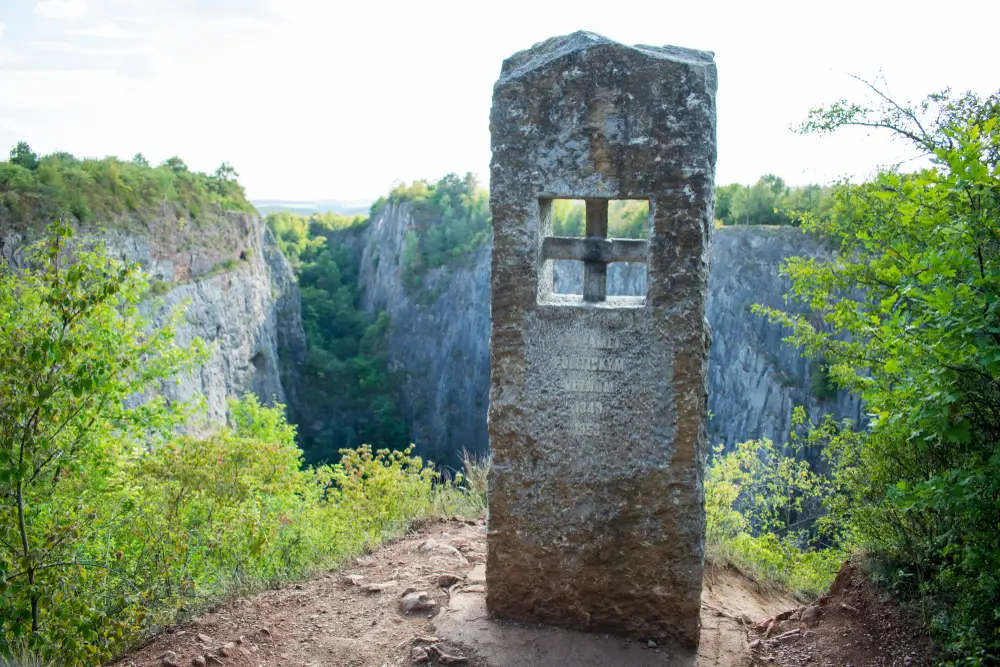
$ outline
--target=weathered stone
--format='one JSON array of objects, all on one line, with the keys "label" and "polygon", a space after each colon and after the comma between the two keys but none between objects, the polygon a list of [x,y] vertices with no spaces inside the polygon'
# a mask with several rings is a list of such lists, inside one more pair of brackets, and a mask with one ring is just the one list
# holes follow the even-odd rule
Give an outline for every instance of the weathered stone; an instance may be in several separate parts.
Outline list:
[{"label": "weathered stone", "polygon": [[400,603],[402,609],[405,613],[409,613],[427,610],[435,608],[437,604],[434,600],[430,598],[426,592],[414,592],[403,597]]},{"label": "weathered stone", "polygon": [[[710,53],[672,47],[628,47],[586,32],[545,41],[506,60],[495,88],[492,115],[491,209],[493,217],[491,376],[489,431],[494,460],[490,473],[487,606],[492,615],[641,637],[668,637],[687,646],[697,645],[704,548],[703,471],[706,449],[706,367],[709,335],[705,317],[709,236],[713,225],[716,69]],[[604,241],[608,199],[644,199],[650,202],[649,241]],[[551,205],[554,198],[587,199],[589,245],[567,247],[552,242]],[[602,279],[605,261],[646,260],[646,291],[640,296],[606,296]],[[575,254],[585,264],[584,296],[557,295],[553,289],[552,258]],[[580,389],[601,385],[597,394]]]}]

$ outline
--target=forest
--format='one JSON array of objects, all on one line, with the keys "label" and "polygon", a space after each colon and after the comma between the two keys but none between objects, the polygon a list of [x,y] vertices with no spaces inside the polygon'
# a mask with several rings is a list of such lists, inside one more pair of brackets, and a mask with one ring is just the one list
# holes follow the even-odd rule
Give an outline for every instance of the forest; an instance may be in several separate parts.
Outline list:
[{"label": "forest", "polygon": [[[63,154],[37,156],[22,142],[0,166],[0,222],[38,233],[19,267],[0,261],[0,412],[0,654],[28,654],[74,666],[104,663],[164,627],[188,618],[231,594],[303,579],[374,547],[422,517],[482,514],[486,497],[481,464],[470,460],[466,475],[447,478],[412,454],[383,349],[388,316],[359,308],[354,236],[372,218],[274,213],[267,222],[297,275],[310,354],[305,367],[308,400],[330,415],[318,427],[249,396],[232,398],[227,423],[192,436],[179,434],[198,406],[163,400],[154,389],[205,360],[205,342],[178,343],[183,306],[155,328],[143,304],[158,297],[142,267],[80,238],[81,223],[133,226],[164,205],[182,219],[205,225],[225,211],[251,212],[231,166],[198,175],[176,158],[154,167],[142,159],[79,159]],[[860,558],[870,579],[918,618],[940,647],[940,665],[1000,665],[1000,119],[1000,97],[945,93],[908,105],[883,96],[872,106],[842,100],[813,110],[798,131],[831,135],[850,127],[876,128],[908,142],[932,162],[920,170],[885,169],[869,180],[796,188],[771,175],[752,185],[719,186],[716,216],[722,224],[793,224],[839,249],[827,259],[792,259],[781,268],[809,317],[758,307],[757,313],[787,327],[790,342],[823,363],[832,384],[861,398],[870,418],[866,425],[810,419],[799,409],[791,443],[752,441],[712,453],[705,475],[707,558],[807,597],[825,590],[845,556]],[[402,256],[409,289],[419,289],[422,276],[463,262],[490,238],[489,198],[470,175],[398,186],[372,207],[410,206],[415,226]],[[641,204],[616,204],[614,234],[640,236],[646,215]],[[580,232],[579,208],[568,202],[556,207],[553,224],[562,234]]]}]

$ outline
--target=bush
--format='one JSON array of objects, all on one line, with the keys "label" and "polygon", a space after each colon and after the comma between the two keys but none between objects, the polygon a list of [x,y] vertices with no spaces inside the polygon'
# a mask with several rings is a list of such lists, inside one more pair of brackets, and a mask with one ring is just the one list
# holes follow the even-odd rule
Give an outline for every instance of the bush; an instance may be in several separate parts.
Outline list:
[{"label": "bush", "polygon": [[835,208],[833,217],[806,216],[802,225],[839,245],[839,252],[828,259],[793,258],[782,269],[793,281],[793,295],[814,311],[809,318],[760,309],[795,332],[789,341],[803,346],[812,357],[827,359],[830,377],[842,388],[855,392],[871,415],[869,433],[829,432],[827,450],[838,490],[830,509],[885,575],[884,583],[913,604],[944,644],[945,657],[959,664],[1000,664],[1000,420],[1000,212],[1000,93],[989,96],[936,94],[917,105],[898,104],[873,85],[880,106],[872,108],[844,101],[813,111],[803,130],[827,133],[846,126],[885,129],[931,158],[932,166],[912,174],[888,169],[864,184],[842,183],[834,191]]},{"label": "bush", "polygon": [[475,494],[456,483],[439,483],[437,473],[409,452],[372,451],[367,445],[344,453],[338,465],[303,469],[294,428],[286,422],[281,405],[266,409],[251,397],[231,402],[228,425],[203,438],[172,435],[185,413],[165,407],[163,399],[135,400],[177,372],[189,370],[206,355],[200,344],[184,350],[173,345],[173,318],[164,329],[153,329],[136,308],[148,288],[139,268],[68,244],[69,227],[55,225],[52,238],[29,252],[29,268],[17,274],[0,265],[0,358],[20,360],[0,367],[0,498],[0,577],[0,655],[37,655],[68,667],[101,664],[122,652],[153,629],[192,614],[225,595],[303,576],[329,567],[401,530],[412,518],[433,513],[450,514],[475,507]]},{"label": "bush", "polygon": [[823,525],[824,503],[833,488],[823,476],[812,471],[808,463],[779,453],[769,440],[741,442],[732,452],[724,453],[722,447],[716,448],[705,479],[706,537],[708,558],[719,565],[731,565],[764,584],[791,591],[806,598],[814,597],[827,589],[847,555],[844,547],[831,547],[826,539],[829,527]]}]

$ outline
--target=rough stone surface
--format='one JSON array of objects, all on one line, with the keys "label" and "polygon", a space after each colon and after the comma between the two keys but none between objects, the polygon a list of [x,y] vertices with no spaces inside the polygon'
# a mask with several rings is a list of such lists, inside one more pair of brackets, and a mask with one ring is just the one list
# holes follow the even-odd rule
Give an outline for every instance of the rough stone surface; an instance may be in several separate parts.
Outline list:
[{"label": "rough stone surface", "polygon": [[[291,381],[297,362],[305,359],[305,337],[300,316],[300,299],[293,272],[260,216],[241,213],[222,213],[208,222],[182,224],[172,217],[152,218],[138,225],[111,228],[107,231],[81,230],[82,236],[101,239],[111,253],[140,263],[152,279],[164,283],[168,290],[162,295],[163,309],[145,308],[156,325],[165,322],[169,309],[186,303],[185,314],[177,333],[177,343],[184,344],[199,336],[211,347],[211,357],[199,370],[163,384],[159,391],[173,400],[185,400],[201,394],[205,397],[205,415],[211,423],[225,422],[227,398],[253,391],[263,403],[286,402],[294,398]],[[0,258],[18,267],[23,263],[23,248],[39,233],[17,230],[0,217]]]},{"label": "rough stone surface", "polygon": [[[543,42],[506,60],[495,88],[492,115],[491,207],[494,229],[491,295],[492,314],[489,430],[492,453],[486,608],[496,616],[648,638],[668,638],[688,647],[697,646],[704,549],[703,470],[706,448],[706,373],[709,339],[705,311],[714,191],[716,70],[711,54],[673,47],[627,47],[586,32]],[[550,249],[552,198],[594,199],[595,210],[611,198],[649,199],[651,207],[645,296],[601,298],[602,288],[584,286],[592,300],[554,293]],[[636,255],[594,240],[584,258]]]}]

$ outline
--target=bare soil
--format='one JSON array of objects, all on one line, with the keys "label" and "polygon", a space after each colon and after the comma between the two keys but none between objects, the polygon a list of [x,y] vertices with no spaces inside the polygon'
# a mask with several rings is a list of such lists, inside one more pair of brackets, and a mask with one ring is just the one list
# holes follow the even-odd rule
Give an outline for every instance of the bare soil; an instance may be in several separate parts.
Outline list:
[{"label": "bare soil", "polygon": [[[702,636],[697,655],[672,647],[612,637],[492,620],[485,614],[485,528],[482,521],[453,520],[425,524],[369,556],[359,558],[349,567],[314,580],[237,600],[184,625],[171,628],[113,665],[117,667],[368,667],[464,664],[474,667],[594,666],[744,667],[753,664],[800,665],[895,665],[915,667],[929,664],[929,645],[908,627],[895,609],[872,593],[854,574],[839,576],[831,595],[822,602],[818,625],[799,624],[801,636],[775,639],[792,628],[783,626],[799,604],[790,597],[770,594],[733,571],[708,568],[702,600]],[[763,639],[771,620],[783,625]],[[841,602],[859,611],[858,615],[841,608]]]},{"label": "bare soil", "polygon": [[841,569],[828,594],[822,596],[809,605],[788,610],[756,625],[751,631],[754,665],[836,667],[928,667],[934,663],[935,648],[913,619],[883,593],[875,589],[854,563],[848,561]]}]

